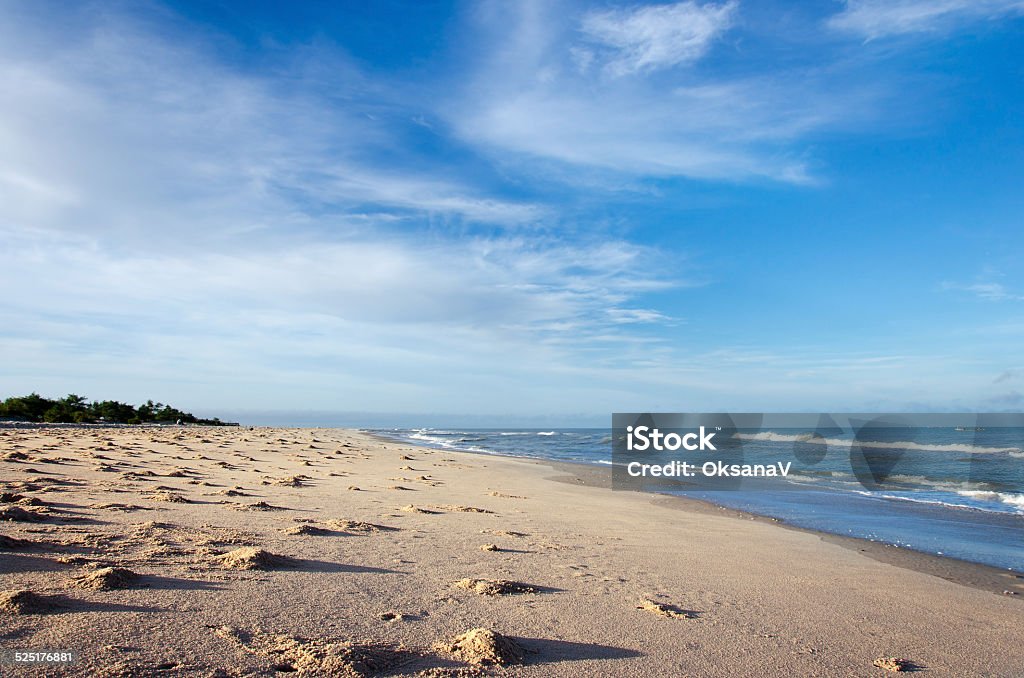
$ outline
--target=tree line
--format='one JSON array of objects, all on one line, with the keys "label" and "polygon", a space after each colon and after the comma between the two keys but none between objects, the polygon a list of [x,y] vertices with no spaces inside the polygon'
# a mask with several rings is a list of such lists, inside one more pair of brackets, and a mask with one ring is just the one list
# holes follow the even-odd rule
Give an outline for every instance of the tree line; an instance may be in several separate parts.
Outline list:
[{"label": "tree line", "polygon": [[90,402],[84,397],[72,394],[58,400],[50,399],[34,393],[27,396],[9,397],[0,403],[0,420],[5,418],[31,422],[62,423],[116,423],[120,424],[175,423],[221,426],[234,424],[223,422],[218,418],[203,419],[168,405],[150,400],[138,407],[112,400]]}]

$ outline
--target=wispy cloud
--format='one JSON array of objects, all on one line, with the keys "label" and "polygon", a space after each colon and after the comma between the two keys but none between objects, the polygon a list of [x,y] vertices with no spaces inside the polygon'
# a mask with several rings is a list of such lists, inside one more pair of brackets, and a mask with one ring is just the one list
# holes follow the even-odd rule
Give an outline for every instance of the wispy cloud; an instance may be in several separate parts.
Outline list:
[{"label": "wispy cloud", "polygon": [[949,282],[944,282],[942,286],[944,290],[951,290],[971,293],[981,299],[992,301],[1019,301],[1024,300],[1024,295],[1015,293],[1007,289],[1003,284],[996,282],[978,282],[965,284]]},{"label": "wispy cloud", "polygon": [[407,115],[402,102],[382,85],[371,85],[339,54],[311,49],[305,58],[331,74],[328,84],[299,66],[277,77],[260,77],[225,67],[210,55],[208,47],[185,34],[157,35],[145,23],[105,12],[86,19],[70,14],[78,29],[60,35],[40,19],[7,20],[0,29],[0,87],[10,94],[0,112],[0,217],[4,222],[79,231],[92,229],[125,235],[142,232],[187,237],[274,229],[331,213],[337,217],[366,211],[425,214],[502,224],[528,223],[542,214],[539,206],[502,200],[477,190],[452,167],[410,172],[373,158],[382,148],[394,157],[400,150],[393,132],[393,119]]},{"label": "wispy cloud", "polygon": [[638,6],[598,12],[545,3],[489,4],[476,17],[480,56],[477,71],[442,112],[458,134],[468,141],[502,154],[638,177],[676,177],[736,181],[762,178],[791,183],[808,183],[814,180],[799,142],[807,136],[857,119],[879,98],[879,88],[865,80],[837,87],[835,76],[819,63],[763,75],[723,75],[706,59],[695,62],[731,24],[739,10],[735,3],[701,5],[689,2],[673,5]]},{"label": "wispy cloud", "polygon": [[1024,3],[1019,0],[847,0],[845,9],[829,19],[828,24],[832,28],[860,35],[869,40],[889,36],[914,33],[936,33],[951,30],[970,22],[995,19],[1024,12]]},{"label": "wispy cloud", "polygon": [[580,29],[594,46],[592,50],[581,48],[577,55],[588,64],[596,58],[604,61],[604,67],[610,74],[618,76],[670,67],[698,59],[707,52],[713,40],[728,29],[738,6],[736,2],[721,4],[699,4],[690,0],[673,4],[646,6],[626,9],[589,12],[582,17]]}]

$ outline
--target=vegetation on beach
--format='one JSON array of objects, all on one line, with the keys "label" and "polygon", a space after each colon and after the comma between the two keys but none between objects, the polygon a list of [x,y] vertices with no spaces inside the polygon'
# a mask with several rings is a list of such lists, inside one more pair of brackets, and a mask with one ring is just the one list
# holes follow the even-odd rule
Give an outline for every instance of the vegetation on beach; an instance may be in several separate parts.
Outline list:
[{"label": "vegetation on beach", "polygon": [[58,400],[50,399],[34,393],[27,396],[10,397],[0,403],[0,419],[13,419],[32,422],[61,423],[108,423],[131,424],[158,423],[179,423],[218,426],[230,424],[217,418],[203,419],[165,404],[149,400],[144,404],[135,407],[129,404],[111,400],[89,402],[85,397],[72,394]]}]

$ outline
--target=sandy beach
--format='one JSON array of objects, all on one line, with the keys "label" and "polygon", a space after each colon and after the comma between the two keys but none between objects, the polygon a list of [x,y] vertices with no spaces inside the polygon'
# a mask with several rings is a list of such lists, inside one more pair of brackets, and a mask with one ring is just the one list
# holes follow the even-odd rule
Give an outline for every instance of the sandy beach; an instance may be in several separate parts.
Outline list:
[{"label": "sandy beach", "polygon": [[71,665],[0,666],[1,675],[149,676],[252,676],[294,672],[310,675],[737,676],[887,676],[884,658],[933,676],[1024,676],[1024,579],[1005,572],[802,531],[700,503],[602,488],[604,470],[414,447],[346,430],[182,427],[0,429],[0,650],[68,650],[78,655]]}]

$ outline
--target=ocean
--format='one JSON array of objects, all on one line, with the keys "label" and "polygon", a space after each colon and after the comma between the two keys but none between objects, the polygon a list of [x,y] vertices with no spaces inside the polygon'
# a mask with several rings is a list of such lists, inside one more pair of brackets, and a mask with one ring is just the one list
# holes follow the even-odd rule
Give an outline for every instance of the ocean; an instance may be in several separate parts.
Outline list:
[{"label": "ocean", "polygon": [[[742,442],[743,461],[750,464],[793,461],[790,475],[767,482],[748,483],[726,490],[699,486],[658,488],[659,492],[687,496],[765,516],[775,517],[795,526],[886,543],[897,546],[1024,573],[1024,428],[996,428],[964,432],[950,427],[889,429],[869,441],[852,442],[852,436],[838,431],[824,436],[791,429],[738,431],[728,434]],[[368,433],[431,447],[494,455],[505,455],[604,466],[612,473],[612,429],[388,429],[368,429]],[[857,461],[865,451],[887,455],[884,478],[866,476]]]}]

